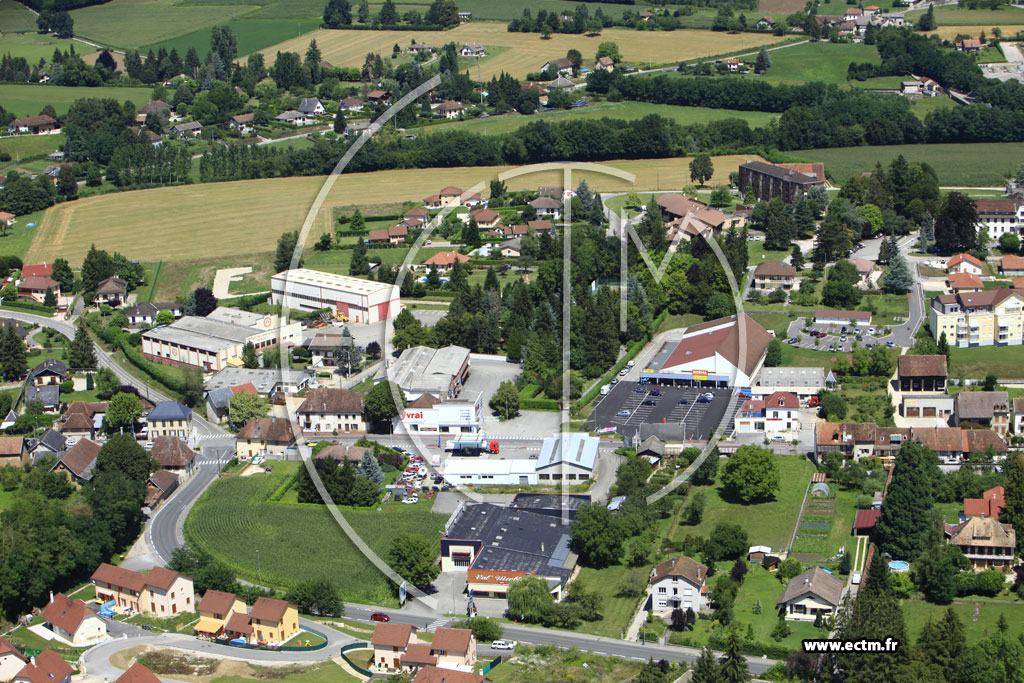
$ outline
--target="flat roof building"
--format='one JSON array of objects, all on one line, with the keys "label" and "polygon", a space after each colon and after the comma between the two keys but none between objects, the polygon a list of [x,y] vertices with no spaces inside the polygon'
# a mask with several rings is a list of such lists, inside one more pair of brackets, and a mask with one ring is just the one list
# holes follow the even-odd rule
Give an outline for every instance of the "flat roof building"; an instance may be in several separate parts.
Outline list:
[{"label": "flat roof building", "polygon": [[308,269],[300,268],[279,273],[271,277],[271,302],[292,309],[308,311],[329,308],[340,318],[357,323],[375,323],[395,316],[401,311],[401,305],[399,288],[390,284]]},{"label": "flat roof building", "polygon": [[469,373],[470,365],[469,349],[459,346],[449,346],[437,349],[421,346],[404,349],[397,361],[393,362],[390,367],[382,369],[375,378],[377,382],[389,380],[397,384],[403,391],[407,400],[413,401],[427,392],[437,397],[456,398]]}]

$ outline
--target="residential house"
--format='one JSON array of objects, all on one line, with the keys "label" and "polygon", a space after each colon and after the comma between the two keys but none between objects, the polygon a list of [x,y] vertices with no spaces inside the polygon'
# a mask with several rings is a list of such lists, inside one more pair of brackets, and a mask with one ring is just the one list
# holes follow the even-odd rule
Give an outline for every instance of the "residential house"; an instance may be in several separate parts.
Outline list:
[{"label": "residential house", "polygon": [[[426,667],[436,667],[438,658],[431,653],[431,644],[416,642],[408,645],[404,653],[400,658],[399,663],[401,671],[415,675],[421,670]],[[450,671],[448,668],[443,671]]]},{"label": "residential house", "polygon": [[993,519],[998,519],[1000,511],[1005,505],[1005,490],[1003,486],[997,486],[984,491],[981,498],[965,498],[963,501],[964,509],[963,513],[965,518],[974,517],[987,517]]},{"label": "residential house", "polygon": [[19,133],[44,134],[54,134],[60,132],[60,124],[53,118],[45,114],[40,115],[13,119],[8,125],[8,134],[13,135]]},{"label": "residential house", "polygon": [[122,675],[115,679],[114,683],[160,683],[160,679],[148,668],[142,664],[136,661]]},{"label": "residential house", "polygon": [[907,418],[925,420],[918,426],[947,426],[955,411],[955,398],[943,392],[932,393],[904,392],[901,396],[899,408],[900,414]]},{"label": "residential house", "polygon": [[946,287],[953,293],[970,293],[979,292],[984,289],[984,284],[978,276],[972,273],[954,273],[947,276],[945,283]]},{"label": "residential house", "polygon": [[71,598],[61,593],[51,594],[50,601],[43,609],[41,615],[50,631],[61,641],[74,647],[85,647],[107,637],[106,623],[81,600]]},{"label": "residential house", "polygon": [[232,116],[228,123],[229,128],[237,130],[242,134],[247,134],[253,130],[254,120],[254,113],[248,113]]},{"label": "residential house", "polygon": [[29,663],[25,664],[13,679],[13,683],[69,683],[74,669],[62,656],[50,649],[45,649],[41,653],[30,659]]},{"label": "residential house", "polygon": [[369,243],[382,243],[399,244],[403,242],[408,234],[408,228],[404,225],[396,225],[385,228],[370,230],[367,235],[365,241]]},{"label": "residential house", "polygon": [[425,222],[429,220],[430,215],[429,211],[421,207],[416,207],[407,210],[403,213],[402,218],[403,222],[407,222],[413,220],[418,220],[422,222]]},{"label": "residential house", "polygon": [[982,260],[970,254],[964,253],[958,253],[949,259],[946,264],[946,269],[947,275],[955,273],[968,273],[980,276],[985,272],[985,265]]},{"label": "residential house", "polygon": [[897,362],[897,385],[900,392],[944,393],[946,389],[946,381],[948,376],[946,355],[941,354],[929,355],[900,355]]},{"label": "residential house", "polygon": [[287,418],[266,417],[252,419],[236,434],[236,456],[241,460],[246,461],[257,455],[264,455],[272,457],[282,457],[288,449],[295,447],[296,437],[291,423]]},{"label": "residential house", "polygon": [[144,506],[154,509],[164,500],[170,496],[178,487],[180,483],[179,474],[168,469],[160,469],[150,474],[147,480],[147,488],[146,495],[144,499]]},{"label": "residential house", "polygon": [[932,297],[929,313],[930,328],[937,341],[944,333],[950,346],[962,347],[1019,345],[1024,343],[1024,292],[1018,289],[999,288],[973,293],[958,293]]},{"label": "residential house", "polygon": [[198,622],[194,625],[193,630],[197,636],[209,638],[218,638],[223,634],[228,621],[233,614],[247,615],[247,608],[245,602],[235,594],[214,590],[207,590],[197,605],[199,616]]},{"label": "residential house", "polygon": [[815,322],[819,323],[835,325],[869,325],[871,321],[871,311],[860,311],[829,309],[817,309],[814,314]]},{"label": "residential house", "polygon": [[126,299],[128,289],[127,282],[115,276],[111,276],[99,282],[92,302],[97,305],[105,303],[116,308]]},{"label": "residential house", "polygon": [[144,574],[108,564],[103,562],[91,576],[97,599],[102,602],[114,601],[116,606],[127,612],[139,613],[168,618],[179,613],[195,611],[193,581],[191,577],[156,565],[148,574]]},{"label": "residential house", "polygon": [[16,221],[16,217],[13,213],[0,211],[0,221],[8,227],[13,225]]},{"label": "residential house", "polygon": [[741,66],[741,62],[739,58],[735,57],[729,57],[721,60],[721,62],[729,72],[738,72]]},{"label": "residential house", "polygon": [[52,428],[46,430],[38,439],[35,447],[32,452],[32,461],[34,462],[45,455],[51,455],[58,458],[62,455],[67,446],[67,438],[59,432]]},{"label": "residential house", "polygon": [[757,161],[743,163],[739,167],[738,187],[741,194],[745,194],[749,186],[758,199],[767,201],[773,198],[780,198],[789,203],[802,198],[813,187],[825,184],[824,164],[773,164]]},{"label": "residential house", "polygon": [[371,129],[371,122],[368,120],[363,120],[359,121],[353,121],[347,122],[344,131],[345,136],[362,134],[363,132]]},{"label": "residential house", "polygon": [[800,406],[799,400],[795,394],[787,392],[777,391],[761,399],[748,399],[742,405],[734,420],[735,429],[737,433],[760,433],[771,434],[783,432],[796,432],[800,430],[799,410]]},{"label": "residential house", "polygon": [[350,461],[357,464],[361,462],[366,454],[373,454],[372,448],[366,448],[338,443],[334,443],[321,449],[315,456],[317,460],[328,458],[341,462]]},{"label": "residential house", "polygon": [[455,263],[466,263],[470,260],[470,256],[453,251],[443,251],[435,254],[422,263],[428,270],[430,266],[435,266],[438,272],[446,272],[452,269]]},{"label": "residential house", "polygon": [[297,420],[306,435],[322,435],[358,433],[365,432],[366,428],[363,399],[360,394],[345,389],[325,388],[312,389],[297,410]]},{"label": "residential house", "polygon": [[1024,257],[1013,255],[1006,255],[1000,261],[1000,271],[1004,276],[1013,277],[1017,277],[1024,276]]},{"label": "residential house", "polygon": [[283,644],[295,636],[299,631],[299,619],[297,606],[286,601],[265,597],[261,597],[256,600],[248,615],[254,634],[256,642],[262,644]]},{"label": "residential house", "polygon": [[521,254],[521,239],[517,237],[502,243],[499,248],[502,256],[506,258],[518,258]]},{"label": "residential house", "polygon": [[1013,432],[1018,435],[1024,434],[1024,398],[1014,398],[1013,403]]},{"label": "residential house", "polygon": [[480,58],[486,56],[486,51],[483,45],[478,42],[471,42],[464,45],[463,46],[460,52],[460,56],[467,57]]},{"label": "residential house", "polygon": [[81,438],[61,456],[50,471],[65,473],[69,481],[76,485],[92,480],[92,471],[101,446],[88,438]]},{"label": "residential house", "polygon": [[165,116],[169,116],[172,109],[171,105],[161,100],[155,100],[148,103],[139,109],[139,114],[142,114],[143,121],[149,113],[161,114]]},{"label": "residential house", "polygon": [[377,89],[367,93],[366,97],[369,102],[375,104],[385,102],[390,98],[390,94],[386,91]]},{"label": "residential house", "polygon": [[709,609],[709,589],[706,582],[708,568],[699,562],[683,554],[664,561],[655,566],[650,573],[647,590],[649,609],[654,616],[662,618],[670,616],[674,609],[692,609],[696,614]]},{"label": "residential house", "polygon": [[350,96],[340,99],[339,108],[340,112],[359,112],[364,108],[365,104],[361,99]]},{"label": "residential house", "polygon": [[775,28],[776,24],[775,20],[771,17],[767,16],[764,16],[755,23],[755,27],[760,30],[772,30]]},{"label": "residential house", "polygon": [[971,53],[980,51],[983,46],[980,40],[970,38],[956,42],[956,49],[959,51]]},{"label": "residential house", "polygon": [[163,138],[163,136],[153,131],[146,129],[140,129],[137,134],[142,137],[154,147],[156,148],[161,146]]},{"label": "residential house", "polygon": [[421,668],[417,673],[413,679],[413,683],[484,683],[490,680],[486,676],[470,672],[453,670],[428,665]]},{"label": "residential house", "polygon": [[898,452],[904,442],[912,437],[912,428],[880,427],[873,423],[831,423],[826,422],[815,425],[815,458],[820,463],[825,453],[836,452],[854,460],[876,456],[890,461]]},{"label": "residential house", "polygon": [[30,370],[28,374],[31,385],[38,386],[59,385],[68,378],[68,365],[62,361],[52,358],[48,358],[41,363]]},{"label": "residential house", "polygon": [[843,581],[820,567],[815,567],[791,579],[777,601],[778,608],[783,611],[787,620],[804,621],[814,621],[819,615],[830,617],[835,614],[842,599]]},{"label": "residential house", "polygon": [[538,216],[548,218],[552,220],[560,220],[562,211],[562,202],[551,197],[541,196],[529,202],[529,205],[535,209]]},{"label": "residential house", "polygon": [[315,117],[296,110],[287,110],[275,116],[275,120],[281,122],[297,126],[304,126],[315,122]]},{"label": "residential house", "polygon": [[169,311],[175,319],[181,317],[183,310],[181,304],[170,302],[161,303],[147,302],[143,302],[134,305],[125,311],[131,325],[135,326],[156,324],[156,316],[162,311]]},{"label": "residential house", "polygon": [[173,436],[188,439],[191,435],[192,409],[176,401],[164,401],[157,404],[146,417],[150,440],[160,436]]},{"label": "residential house", "polygon": [[417,42],[412,42],[406,49],[407,52],[411,54],[428,53],[432,52],[433,48],[425,43]]},{"label": "residential house", "polygon": [[12,680],[19,672],[29,660],[9,642],[0,636],[0,683],[6,683]]},{"label": "residential house", "polygon": [[854,21],[864,15],[864,10],[858,7],[851,7],[846,10],[844,17],[844,21]]},{"label": "residential house", "polygon": [[468,629],[439,627],[435,631],[430,646],[430,654],[436,658],[436,665],[441,668],[471,671],[477,659],[477,643],[472,630]]},{"label": "residential house", "polygon": [[315,117],[324,115],[326,112],[324,105],[316,98],[303,98],[298,106],[298,111],[304,114],[308,117]]},{"label": "residential house", "polygon": [[907,81],[902,81],[900,86],[901,94],[908,97],[917,96],[921,95],[922,85],[920,81],[916,80],[911,80]]},{"label": "residential house", "polygon": [[546,61],[540,68],[541,72],[564,74],[571,74],[573,68],[572,61],[565,57]]},{"label": "residential house", "polygon": [[979,427],[992,430],[1001,437],[1005,437],[1010,428],[1010,405],[1007,391],[969,391],[965,390],[957,393],[956,400],[955,425],[967,428]]},{"label": "residential house", "polygon": [[370,643],[373,650],[373,664],[377,669],[396,670],[401,668],[401,658],[406,652],[409,646],[415,643],[417,627],[408,624],[388,623],[376,623]]},{"label": "residential house", "polygon": [[462,102],[451,100],[447,100],[437,105],[434,109],[434,113],[446,119],[457,119],[465,113],[467,108]]},{"label": "residential house", "polygon": [[55,297],[60,297],[60,283],[47,276],[24,276],[24,273],[22,279],[18,281],[17,286],[18,295],[29,297],[40,303],[45,303],[46,291],[51,291]]},{"label": "residential house", "polygon": [[[1024,194],[1019,193],[1006,197],[980,198],[975,200],[978,223],[987,229],[991,239],[997,240],[1004,234],[1010,233],[1020,235],[1024,229]],[[1002,261],[1010,260],[1017,267],[1009,269],[1019,271],[1016,273],[1008,272],[1003,262],[1003,274],[1009,276],[1015,274],[1024,275],[1024,267],[1021,263],[1021,257],[1015,256],[1006,256]]]},{"label": "residential house", "polygon": [[457,207],[462,205],[462,201],[463,189],[453,186],[449,186],[442,189],[438,195],[440,199],[442,208],[450,206],[455,206]]},{"label": "residential house", "polygon": [[602,56],[595,61],[594,70],[602,70],[608,72],[613,72],[615,65],[611,57],[606,56]]},{"label": "residential house", "polygon": [[867,285],[870,283],[870,277],[874,269],[874,263],[869,260],[861,258],[850,258],[849,260],[855,267],[860,277],[860,284]]},{"label": "residential house", "polygon": [[1016,549],[1016,535],[1012,525],[1001,523],[997,518],[980,516],[970,516],[963,523],[956,525],[944,524],[944,533],[947,543],[958,546],[976,571],[991,569],[1006,569],[1012,567],[1015,561]]},{"label": "residential house", "polygon": [[469,214],[469,218],[475,220],[480,228],[485,229],[491,229],[496,227],[500,221],[501,216],[498,212],[491,209],[483,208],[473,210]]},{"label": "residential house", "polygon": [[181,138],[193,138],[197,136],[201,133],[203,127],[202,124],[197,121],[190,121],[192,122],[178,123],[171,127],[171,132],[175,135]]},{"label": "residential house", "polygon": [[172,472],[181,480],[187,479],[193,472],[196,453],[189,447],[185,441],[177,436],[163,435],[153,439],[150,451],[151,456],[159,462],[161,468]]},{"label": "residential house", "polygon": [[1005,458],[1007,447],[1003,439],[993,431],[986,429],[964,429],[957,427],[915,428],[911,430],[913,439],[935,452],[941,462],[948,464],[957,464],[967,461],[973,454],[990,451],[996,461]]},{"label": "residential house", "polygon": [[95,402],[73,401],[67,407],[57,424],[57,429],[66,439],[93,438],[97,430],[101,429],[103,420],[108,404],[104,402]]},{"label": "residential house", "polygon": [[546,87],[549,91],[561,89],[573,89],[576,84],[565,76],[560,74],[558,77],[548,83]]},{"label": "residential house", "polygon": [[23,466],[29,464],[29,455],[24,437],[18,436],[2,436],[0,439],[0,466]]},{"label": "residential house", "polygon": [[30,401],[38,401],[41,405],[44,413],[50,413],[59,412],[61,407],[60,390],[59,385],[45,385],[41,386],[31,385],[27,385],[24,391],[24,400],[27,404]]},{"label": "residential house", "polygon": [[787,291],[791,290],[795,284],[797,270],[791,265],[778,261],[763,261],[755,268],[753,278],[753,289],[763,291],[769,291],[780,289]]}]

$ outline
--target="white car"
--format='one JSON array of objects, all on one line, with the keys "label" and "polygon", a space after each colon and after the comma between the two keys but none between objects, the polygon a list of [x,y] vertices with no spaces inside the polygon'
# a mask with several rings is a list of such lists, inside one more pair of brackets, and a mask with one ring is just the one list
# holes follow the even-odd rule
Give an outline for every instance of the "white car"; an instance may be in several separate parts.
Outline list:
[{"label": "white car", "polygon": [[857,585],[861,584],[862,576],[861,572],[855,572],[851,574],[851,582],[853,585]]},{"label": "white car", "polygon": [[490,648],[498,650],[514,650],[516,643],[515,641],[501,640],[496,640],[491,643]]},{"label": "white car", "polygon": [[407,497],[402,500],[403,504],[415,504],[419,502],[417,496],[410,496],[412,497]]}]

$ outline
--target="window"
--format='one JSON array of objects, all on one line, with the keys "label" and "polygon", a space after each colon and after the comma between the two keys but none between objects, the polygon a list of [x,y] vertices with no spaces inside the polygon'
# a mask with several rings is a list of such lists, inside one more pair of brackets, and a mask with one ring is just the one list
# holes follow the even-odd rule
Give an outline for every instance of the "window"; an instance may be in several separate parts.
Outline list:
[{"label": "window", "polygon": [[658,589],[659,594],[663,594],[667,593],[667,591],[666,587],[662,586],[661,585]]}]

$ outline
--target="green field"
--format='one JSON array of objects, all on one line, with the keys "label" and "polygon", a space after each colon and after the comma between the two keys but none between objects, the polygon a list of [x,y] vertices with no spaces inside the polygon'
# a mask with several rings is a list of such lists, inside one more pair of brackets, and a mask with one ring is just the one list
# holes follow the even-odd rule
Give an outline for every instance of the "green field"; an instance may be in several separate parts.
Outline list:
[{"label": "green field", "polygon": [[14,165],[26,160],[45,156],[55,151],[65,143],[65,137],[62,133],[55,135],[33,135],[11,136],[0,138],[0,152],[6,152],[11,154],[12,160],[3,164]]},{"label": "green field", "polygon": [[575,648],[543,655],[535,654],[518,655],[513,659],[502,663],[487,674],[486,680],[496,683],[520,683],[525,680],[534,683],[563,683],[567,681],[585,681],[589,683],[616,683],[633,680],[641,667],[641,663],[616,657],[605,657],[594,654],[583,653]]},{"label": "green field", "polygon": [[950,367],[950,375],[955,377],[982,378],[991,372],[1001,379],[1007,379],[1024,377],[1024,346],[1010,346],[1006,347],[989,346],[972,348],[951,348]]},{"label": "green field", "polygon": [[1018,601],[1010,602],[1004,596],[1002,599],[966,598],[957,599],[949,606],[928,603],[922,600],[904,600],[903,607],[908,636],[915,640],[928,620],[937,621],[943,618],[948,607],[952,607],[957,614],[964,626],[968,643],[975,643],[996,632],[996,624],[1001,614],[1005,616],[1009,627],[1006,635],[1015,640],[1024,633],[1024,605]]},{"label": "green field", "polygon": [[0,255],[13,255],[24,258],[35,236],[37,228],[27,228],[26,224],[34,222],[38,225],[42,218],[43,212],[36,213],[19,216],[13,226],[9,228],[7,234],[0,237]]},{"label": "green field", "polygon": [[418,132],[427,133],[455,128],[479,134],[501,134],[514,131],[525,125],[540,120],[551,123],[570,120],[608,118],[635,120],[651,114],[656,114],[676,121],[683,126],[730,118],[746,119],[752,128],[765,125],[778,115],[770,113],[696,107],[683,107],[670,105],[623,101],[619,102],[602,102],[575,109],[545,112],[527,116],[513,113],[485,118],[446,123],[422,127]]},{"label": "green field", "polygon": [[22,4],[13,0],[0,0],[0,30],[3,34],[7,34],[26,31],[33,32],[37,29],[36,15],[29,10]]},{"label": "green field", "polygon": [[103,86],[94,88],[57,86],[42,84],[2,84],[0,88],[0,101],[7,110],[18,116],[29,116],[38,114],[46,104],[52,105],[59,115],[65,114],[73,102],[82,98],[115,98],[119,103],[129,99],[139,108],[150,101],[151,88],[109,87]]},{"label": "green field", "polygon": [[[1002,25],[1009,25],[1024,24],[1024,11],[1019,9],[1005,6],[1001,6],[996,10],[977,9],[979,10],[962,9],[958,7],[937,7],[934,11],[935,18],[938,26],[975,26],[990,27]],[[906,12],[907,21],[916,22],[918,17],[924,13],[926,10]],[[976,31],[970,31],[973,35]]]},{"label": "green field", "polygon": [[[777,455],[773,458],[779,467],[781,487],[772,501],[748,505],[737,504],[727,501],[723,496],[723,486],[701,487],[694,490],[704,490],[706,497],[706,505],[702,522],[695,526],[680,526],[674,530],[672,540],[679,548],[685,536],[690,535],[707,537],[718,523],[740,524],[747,532],[750,544],[767,545],[777,549],[786,548],[800,510],[800,506],[814,468],[808,460],[802,457]],[[725,461],[720,463],[719,473],[723,472]]]},{"label": "green field", "polygon": [[872,170],[878,161],[885,167],[898,155],[902,154],[910,162],[927,162],[935,169],[941,186],[1001,186],[1006,176],[1012,174],[1024,156],[1024,143],[973,143],[967,144],[898,145],[804,150],[788,152],[791,157],[824,162],[827,171],[835,181],[840,184],[853,175]]},{"label": "green field", "polygon": [[[274,462],[274,473],[247,477],[225,477],[217,480],[195,505],[185,524],[186,540],[195,548],[209,553],[224,562],[242,578],[257,580],[256,553],[259,549],[263,582],[279,587],[288,587],[306,579],[328,576],[336,582],[345,599],[380,604],[397,604],[393,587],[352,544],[324,506],[267,502],[268,498],[295,472],[300,463]],[[402,532],[417,533],[436,539],[447,517],[429,513],[433,500],[425,499],[416,505],[390,503],[382,506],[382,511],[342,509],[342,514],[375,552],[385,556],[395,535]]]},{"label": "green field", "polygon": [[194,2],[169,2],[161,0],[113,0],[108,3],[81,8],[70,12],[74,21],[75,35],[118,48],[135,48],[175,37],[202,27],[227,22],[238,16],[244,16],[257,10],[258,6],[250,0],[226,0],[222,3]]},{"label": "green field", "polygon": [[96,51],[96,48],[84,43],[69,39],[59,39],[52,35],[41,35],[37,33],[25,33],[23,34],[5,34],[0,37],[0,54],[9,54],[15,57],[23,57],[29,62],[30,66],[35,66],[42,59],[50,62],[56,48],[64,52],[68,52],[73,44],[76,53],[83,56]]},{"label": "green field", "polygon": [[911,101],[911,111],[916,115],[923,120],[927,114],[933,111],[952,108],[957,105],[947,96],[938,96],[919,99]]},{"label": "green field", "polygon": [[881,62],[876,46],[851,43],[842,43],[834,44],[823,42],[802,44],[797,46],[773,50],[770,54],[772,63],[765,76],[766,80],[777,83],[802,83],[813,81],[842,84],[847,82],[847,71],[850,62],[864,62],[876,64]]},{"label": "green field", "polygon": [[[302,18],[291,21],[256,19],[248,17],[228,23],[237,39],[239,54],[247,54],[261,51],[270,46],[314,30],[320,27],[323,18]],[[188,32],[181,35],[141,46],[142,51],[165,49],[169,51],[176,48],[180,54],[185,54],[190,47],[195,47],[201,55],[208,51],[212,25],[204,28]]]}]

